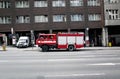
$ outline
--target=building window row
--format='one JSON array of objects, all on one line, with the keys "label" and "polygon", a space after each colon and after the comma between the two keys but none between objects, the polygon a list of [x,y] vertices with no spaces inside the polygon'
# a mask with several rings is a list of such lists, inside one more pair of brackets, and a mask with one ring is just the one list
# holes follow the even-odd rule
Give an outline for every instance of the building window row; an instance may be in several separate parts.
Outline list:
[{"label": "building window row", "polygon": [[109,3],[119,3],[119,0],[108,0]]},{"label": "building window row", "polygon": [[11,19],[13,19],[9,16],[0,16],[0,24],[10,24],[11,23]]},{"label": "building window row", "polygon": [[46,22],[48,22],[48,15],[39,15],[38,17],[38,15],[34,17],[35,21],[35,23]]},{"label": "building window row", "polygon": [[48,7],[47,0],[35,0],[34,3],[34,7]]},{"label": "building window row", "polygon": [[[37,23],[47,23],[48,21],[48,15],[37,15],[35,16],[34,17],[34,22]],[[72,22],[80,22],[84,21],[84,15],[82,14],[72,14],[74,15],[70,15],[70,18]],[[30,23],[30,16],[28,15],[24,15],[26,16],[16,16],[16,23]],[[53,15],[53,19],[52,17],[53,21],[54,22],[66,22],[67,20],[67,15],[62,14],[60,15]],[[11,16],[0,16],[0,24],[10,24],[12,20]],[[89,14],[88,16],[88,20],[91,21],[101,21],[101,15],[99,14]]]},{"label": "building window row", "polygon": [[65,0],[53,0],[52,2],[52,6],[55,7],[65,7],[66,5],[65,4]]},{"label": "building window row", "polygon": [[101,14],[89,14],[88,16],[88,20],[91,21],[100,21],[101,19]]},{"label": "building window row", "polygon": [[84,21],[84,15],[80,14],[75,14],[77,15],[71,15],[71,21]]},{"label": "building window row", "polygon": [[[15,8],[29,8],[30,6],[29,0],[16,0],[15,3]],[[34,0],[34,7],[48,7],[48,0]],[[52,3],[52,7],[65,7],[66,5],[66,0],[53,0]],[[82,2],[85,0],[70,0],[70,6],[74,7],[75,6],[83,6],[84,3]],[[89,6],[100,6],[100,0],[87,0],[88,7]],[[0,1],[0,8],[10,8],[11,4],[10,1]]]},{"label": "building window row", "polygon": [[18,8],[29,8],[29,1],[25,0],[23,1],[16,1],[15,3],[15,7]]},{"label": "building window row", "polygon": [[66,22],[66,15],[53,15],[53,22]]},{"label": "building window row", "polygon": [[70,0],[70,6],[83,6],[83,0]]},{"label": "building window row", "polygon": [[0,8],[10,8],[11,4],[9,1],[0,1]]},{"label": "building window row", "polygon": [[119,10],[117,9],[107,9],[106,11],[108,15],[108,19],[111,20],[119,19],[120,15],[119,17]]},{"label": "building window row", "polygon": [[30,23],[30,16],[26,15],[27,16],[16,16],[16,23]]},{"label": "building window row", "polygon": [[88,6],[100,6],[100,0],[88,0],[87,3]]}]

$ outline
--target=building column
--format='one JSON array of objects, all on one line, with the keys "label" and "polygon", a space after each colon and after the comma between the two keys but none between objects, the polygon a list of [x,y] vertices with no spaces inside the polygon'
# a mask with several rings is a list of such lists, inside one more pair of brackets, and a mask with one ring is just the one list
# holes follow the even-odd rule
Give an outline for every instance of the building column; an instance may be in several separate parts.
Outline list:
[{"label": "building column", "polygon": [[68,32],[71,32],[71,30],[72,29],[68,28]]},{"label": "building column", "polygon": [[97,30],[95,30],[94,33],[95,34],[94,41],[94,45],[97,46],[98,45],[97,42],[98,41],[97,38]]},{"label": "building column", "polygon": [[109,43],[108,36],[108,28],[106,28],[106,46],[108,46],[108,41]]},{"label": "building column", "polygon": [[30,30],[31,36],[31,41],[32,47],[35,43],[35,41],[34,30]]},{"label": "building column", "polygon": [[14,34],[14,31],[13,27],[9,30],[11,30],[11,34]]},{"label": "building column", "polygon": [[108,46],[108,29],[104,27],[103,29],[102,27],[102,46]]},{"label": "building column", "polygon": [[50,28],[49,33],[52,34],[53,32],[52,28],[51,30]]}]

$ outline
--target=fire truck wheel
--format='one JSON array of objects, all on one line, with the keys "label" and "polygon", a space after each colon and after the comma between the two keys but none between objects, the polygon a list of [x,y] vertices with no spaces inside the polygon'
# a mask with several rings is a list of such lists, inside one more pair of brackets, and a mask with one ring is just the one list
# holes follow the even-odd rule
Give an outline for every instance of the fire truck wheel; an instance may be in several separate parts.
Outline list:
[{"label": "fire truck wheel", "polygon": [[42,47],[42,51],[45,52],[47,52],[49,48],[48,47],[47,45],[43,45]]},{"label": "fire truck wheel", "polygon": [[73,45],[69,45],[68,48],[69,51],[73,51],[74,50],[74,46]]}]

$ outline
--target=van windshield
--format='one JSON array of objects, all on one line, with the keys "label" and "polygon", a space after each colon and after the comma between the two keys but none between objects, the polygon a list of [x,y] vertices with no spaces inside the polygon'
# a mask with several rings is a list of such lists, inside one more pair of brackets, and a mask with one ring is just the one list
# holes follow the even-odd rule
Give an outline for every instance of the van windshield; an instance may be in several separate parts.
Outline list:
[{"label": "van windshield", "polygon": [[24,39],[20,39],[19,42],[26,42],[26,40]]}]

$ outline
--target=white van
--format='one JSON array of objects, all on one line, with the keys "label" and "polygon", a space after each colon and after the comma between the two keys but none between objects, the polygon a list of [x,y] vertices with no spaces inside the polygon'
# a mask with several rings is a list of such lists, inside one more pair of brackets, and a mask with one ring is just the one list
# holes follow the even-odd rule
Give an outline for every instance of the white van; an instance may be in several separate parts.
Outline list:
[{"label": "white van", "polygon": [[18,41],[16,45],[18,48],[23,47],[28,47],[30,45],[30,41],[28,36],[21,36]]}]

